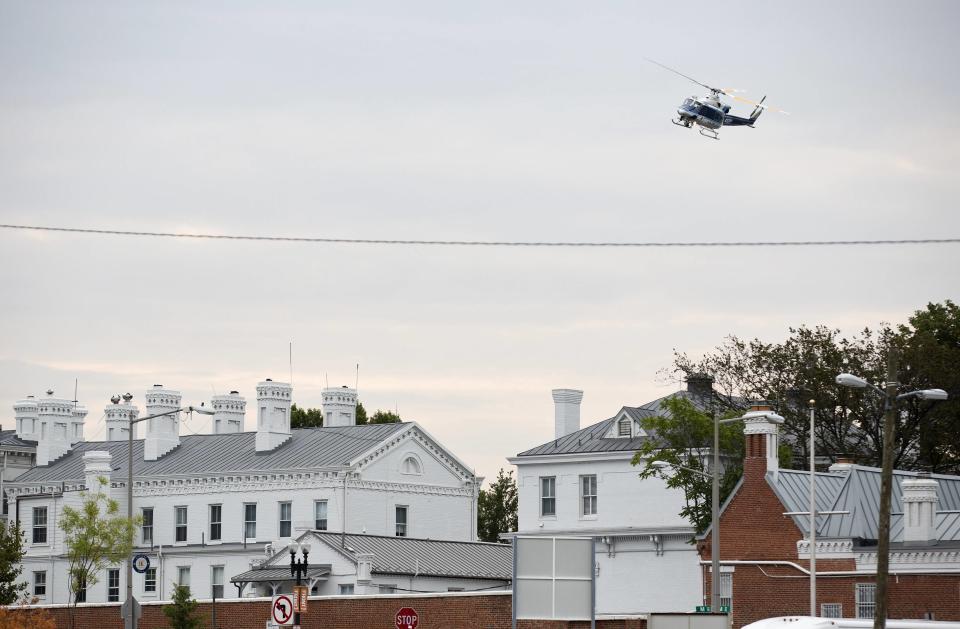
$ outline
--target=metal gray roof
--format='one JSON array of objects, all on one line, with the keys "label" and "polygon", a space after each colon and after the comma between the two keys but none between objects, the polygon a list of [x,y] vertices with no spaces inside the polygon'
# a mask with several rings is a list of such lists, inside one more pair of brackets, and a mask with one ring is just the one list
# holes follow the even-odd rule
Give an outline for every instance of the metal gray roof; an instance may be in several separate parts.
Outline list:
[{"label": "metal gray roof", "polygon": [[36,442],[23,440],[18,437],[15,430],[2,430],[0,433],[0,447],[8,446],[27,448],[36,448]]},{"label": "metal gray roof", "polygon": [[343,537],[345,546],[341,547],[341,533],[312,531],[302,536],[301,541],[311,536],[317,541],[346,554],[355,561],[358,553],[369,553],[373,555],[372,573],[487,579],[510,581],[512,577],[512,546],[504,544],[423,539],[346,533]]},{"label": "metal gray roof", "polygon": [[[847,472],[817,473],[817,510],[850,511],[845,515],[820,516],[817,520],[818,536],[826,538],[849,538],[870,540],[877,539],[881,469],[854,465]],[[960,540],[960,476],[934,474],[930,477],[939,482],[936,523],[940,541]],[[779,470],[774,481],[772,474],[768,473],[768,479],[788,511],[808,511],[809,472],[793,470]],[[891,503],[891,542],[902,542],[902,480],[918,476],[916,472],[895,470]],[[793,516],[797,525],[806,535],[808,516]]]},{"label": "metal gray roof", "polygon": [[649,433],[645,436],[630,438],[604,438],[616,420],[625,415],[639,422],[649,417],[663,414],[662,405],[666,399],[681,397],[688,399],[699,409],[704,410],[704,399],[685,390],[681,390],[636,407],[624,406],[615,416],[518,454],[519,457],[611,451],[637,451],[645,441],[656,436]]},{"label": "metal gray roof", "polygon": [[[230,581],[233,583],[248,583],[267,582],[272,583],[295,580],[295,577],[291,575],[290,566],[280,568],[263,568],[250,570],[231,577]],[[321,565],[319,566],[310,566],[307,571],[305,579],[313,579],[329,575],[331,569],[329,565]]]},{"label": "metal gray roof", "polygon": [[[255,452],[255,432],[225,434],[181,435],[179,445],[156,461],[144,461],[143,456],[143,440],[135,440],[133,445],[135,477],[146,477],[166,475],[309,469],[342,466],[395,433],[410,426],[410,422],[353,426],[294,429],[290,439],[270,452]],[[46,466],[33,467],[10,484],[82,480],[84,475],[83,453],[94,450],[111,452],[113,469],[126,471],[128,442],[124,441],[84,442],[78,444],[67,454]]]}]

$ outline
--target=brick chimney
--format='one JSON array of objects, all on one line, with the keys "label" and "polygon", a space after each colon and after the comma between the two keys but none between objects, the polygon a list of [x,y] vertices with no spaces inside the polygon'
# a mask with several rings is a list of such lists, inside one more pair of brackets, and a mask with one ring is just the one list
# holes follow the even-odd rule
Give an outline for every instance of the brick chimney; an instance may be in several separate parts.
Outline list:
[{"label": "brick chimney", "polygon": [[926,472],[920,472],[916,477],[905,479],[901,484],[904,525],[903,526],[903,541],[921,544],[930,544],[937,541],[937,533],[935,521],[936,508],[938,501],[937,493],[939,484]]},{"label": "brick chimney", "polygon": [[769,416],[777,417],[767,401],[757,401],[752,404],[750,411],[744,415],[744,432],[746,443],[746,448],[744,464],[744,476],[755,480],[763,478],[767,471],[777,472],[779,468],[778,457],[778,437],[779,431],[778,424],[770,420]]}]

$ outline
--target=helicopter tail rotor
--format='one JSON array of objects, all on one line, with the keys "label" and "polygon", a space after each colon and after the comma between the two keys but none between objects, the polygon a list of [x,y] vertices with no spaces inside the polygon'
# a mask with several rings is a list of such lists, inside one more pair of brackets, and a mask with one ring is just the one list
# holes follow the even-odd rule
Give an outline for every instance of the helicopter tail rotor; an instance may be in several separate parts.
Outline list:
[{"label": "helicopter tail rotor", "polygon": [[756,105],[753,111],[750,116],[751,126],[753,122],[755,122],[763,112],[764,108],[763,102],[765,101],[766,95],[764,95],[761,99]]}]

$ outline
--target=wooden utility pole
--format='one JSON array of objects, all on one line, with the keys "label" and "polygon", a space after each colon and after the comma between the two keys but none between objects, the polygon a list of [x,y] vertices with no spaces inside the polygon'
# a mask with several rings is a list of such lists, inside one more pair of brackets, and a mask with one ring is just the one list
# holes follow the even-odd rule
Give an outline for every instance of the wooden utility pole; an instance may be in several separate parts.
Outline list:
[{"label": "wooden utility pole", "polygon": [[891,346],[888,356],[887,380],[885,389],[881,486],[878,526],[878,546],[874,629],[884,629],[888,612],[888,587],[891,501],[893,473],[894,443],[894,435],[897,411],[898,379],[898,350]]}]

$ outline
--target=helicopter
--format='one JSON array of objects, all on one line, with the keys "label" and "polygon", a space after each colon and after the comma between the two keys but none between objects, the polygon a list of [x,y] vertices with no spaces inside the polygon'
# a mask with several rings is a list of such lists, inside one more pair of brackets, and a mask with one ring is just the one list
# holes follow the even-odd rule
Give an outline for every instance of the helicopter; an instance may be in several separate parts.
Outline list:
[{"label": "helicopter", "polygon": [[[723,126],[745,126],[753,128],[756,121],[765,109],[787,114],[788,112],[765,105],[766,95],[757,102],[736,95],[740,90],[729,88],[715,88],[651,59],[646,60],[695,83],[711,91],[709,96],[692,96],[684,100],[677,110],[678,118],[670,121],[674,124],[691,129],[696,123],[700,134],[719,141],[718,130]],[[730,114],[731,106],[720,100],[721,94],[755,106],[749,117],[738,116]]]}]

